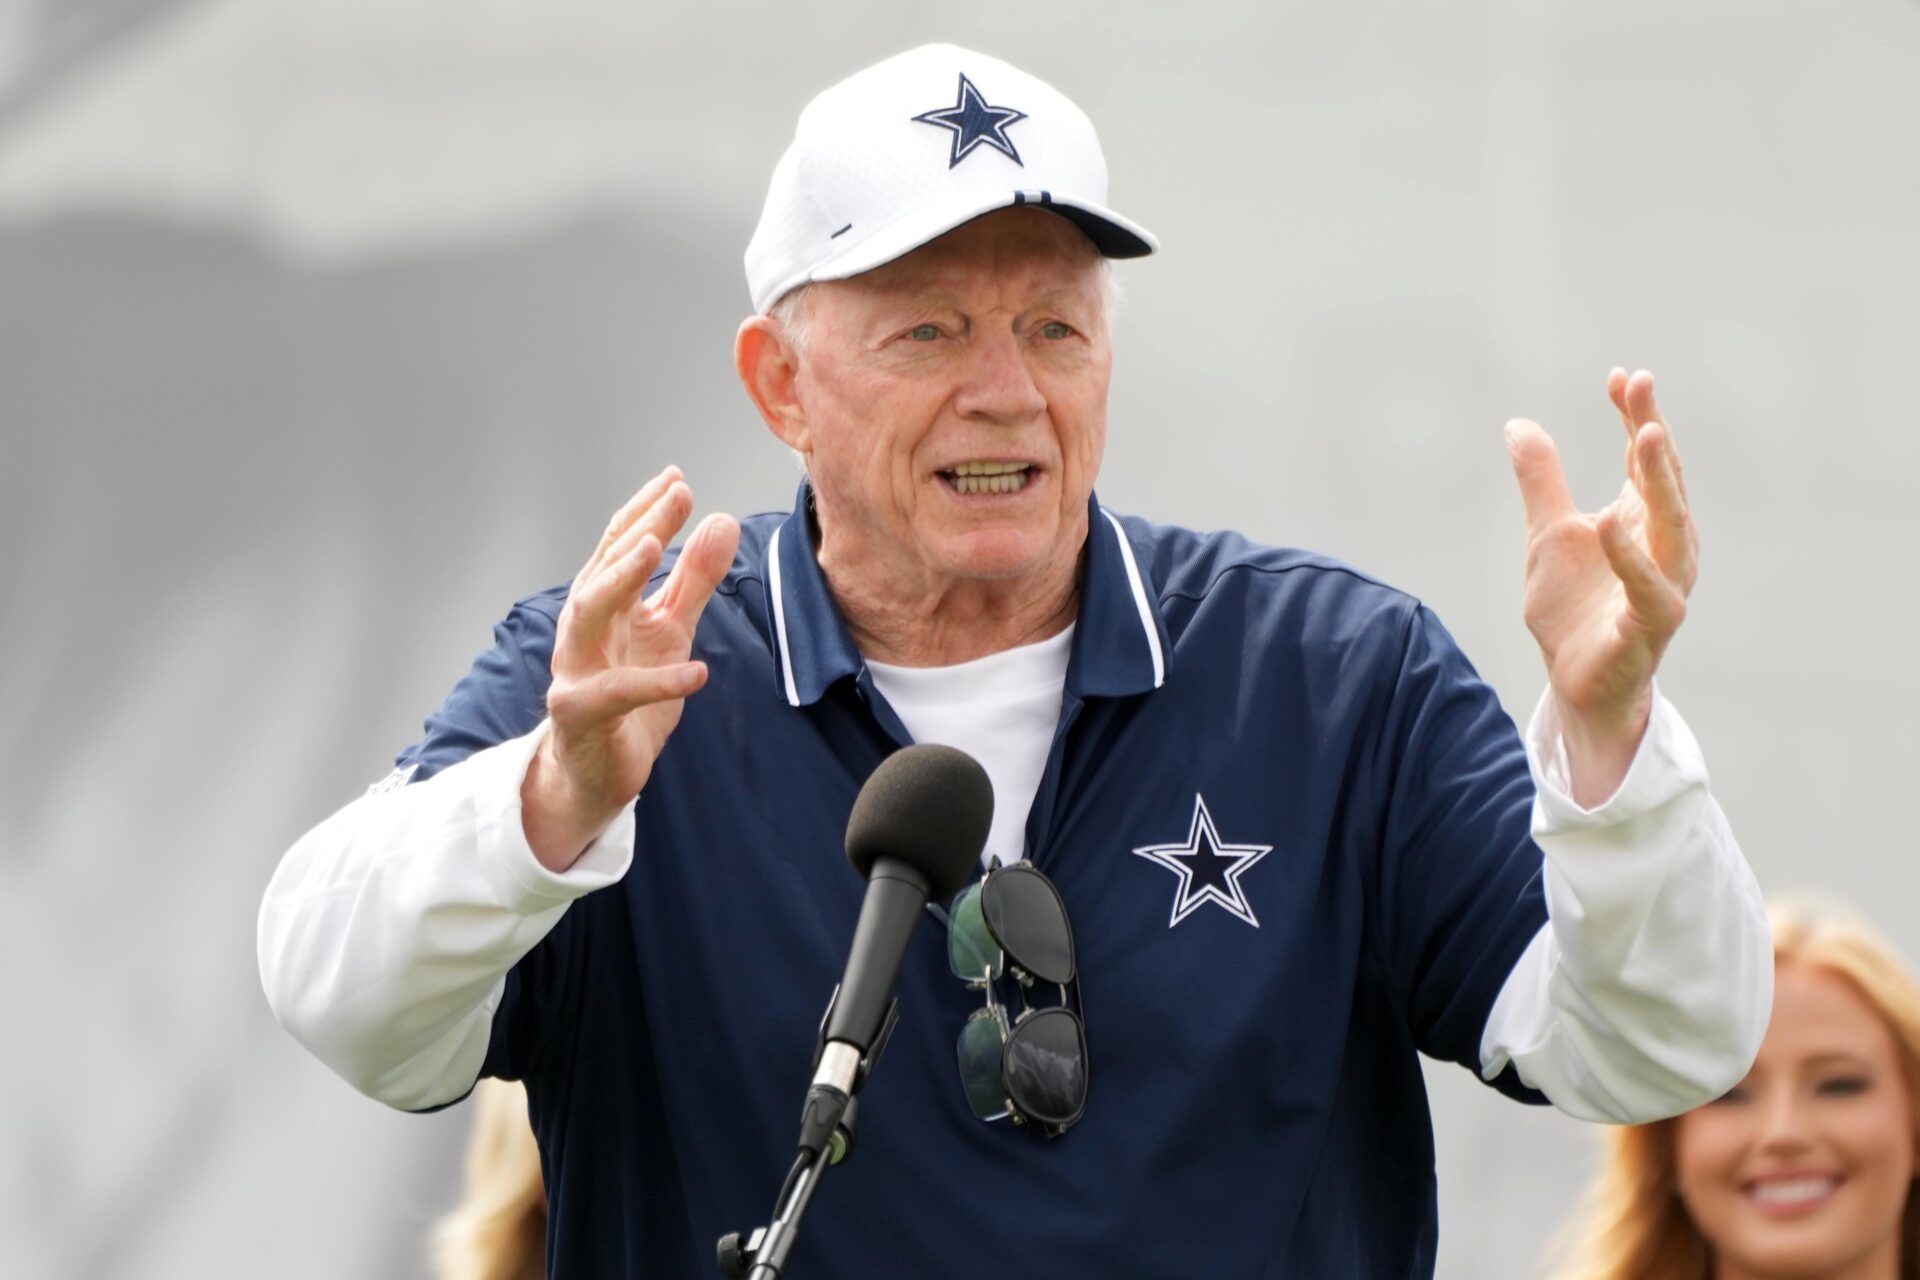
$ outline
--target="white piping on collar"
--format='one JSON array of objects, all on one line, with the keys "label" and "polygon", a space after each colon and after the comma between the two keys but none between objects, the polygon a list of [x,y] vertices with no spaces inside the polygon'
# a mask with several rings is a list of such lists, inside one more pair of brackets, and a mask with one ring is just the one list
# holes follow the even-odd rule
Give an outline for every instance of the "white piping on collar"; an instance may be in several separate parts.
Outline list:
[{"label": "white piping on collar", "polygon": [[1160,639],[1131,545],[1118,519],[1101,507],[1101,513],[1111,523],[1117,540],[1129,583],[1151,655],[1155,689],[1164,685],[1165,665]]},{"label": "white piping on collar", "polygon": [[801,705],[796,686],[787,638],[779,552],[779,545],[782,527],[776,527],[768,546],[769,584],[773,602],[774,621],[777,645],[787,699],[790,705],[797,707]]}]

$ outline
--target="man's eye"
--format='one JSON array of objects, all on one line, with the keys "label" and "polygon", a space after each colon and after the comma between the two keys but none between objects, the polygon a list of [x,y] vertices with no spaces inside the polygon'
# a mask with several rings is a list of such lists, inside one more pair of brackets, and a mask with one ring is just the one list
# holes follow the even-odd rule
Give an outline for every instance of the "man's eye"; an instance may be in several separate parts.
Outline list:
[{"label": "man's eye", "polygon": [[1822,1080],[1817,1087],[1818,1093],[1823,1096],[1836,1097],[1851,1097],[1865,1092],[1870,1086],[1870,1081],[1863,1076],[1842,1076]]},{"label": "man's eye", "polygon": [[1072,331],[1071,327],[1063,322],[1051,321],[1044,324],[1040,331],[1043,337],[1053,340],[1063,339],[1071,335]]},{"label": "man's eye", "polygon": [[1707,1105],[1713,1106],[1742,1103],[1748,1099],[1743,1086],[1737,1084]]},{"label": "man's eye", "polygon": [[929,342],[937,339],[939,335],[939,329],[937,325],[930,323],[915,326],[908,334],[910,340],[917,342]]}]

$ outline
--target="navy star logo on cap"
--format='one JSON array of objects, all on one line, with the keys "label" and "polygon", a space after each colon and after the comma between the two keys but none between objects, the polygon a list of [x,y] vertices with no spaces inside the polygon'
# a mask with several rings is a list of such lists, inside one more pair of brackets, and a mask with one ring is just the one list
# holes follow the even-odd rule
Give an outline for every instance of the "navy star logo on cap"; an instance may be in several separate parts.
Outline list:
[{"label": "navy star logo on cap", "polygon": [[1168,925],[1171,929],[1204,904],[1213,903],[1256,929],[1260,926],[1240,883],[1241,877],[1271,850],[1271,845],[1227,844],[1219,836],[1203,799],[1198,793],[1189,833],[1184,843],[1155,845],[1133,849],[1134,853],[1174,872],[1180,879]]},{"label": "navy star logo on cap", "polygon": [[913,117],[913,121],[951,130],[953,134],[949,168],[956,166],[982,144],[995,148],[1018,165],[1024,166],[1012,141],[1005,132],[1010,125],[1027,118],[1026,113],[1010,108],[990,105],[965,74],[960,73],[957,102],[952,107],[932,110]]}]

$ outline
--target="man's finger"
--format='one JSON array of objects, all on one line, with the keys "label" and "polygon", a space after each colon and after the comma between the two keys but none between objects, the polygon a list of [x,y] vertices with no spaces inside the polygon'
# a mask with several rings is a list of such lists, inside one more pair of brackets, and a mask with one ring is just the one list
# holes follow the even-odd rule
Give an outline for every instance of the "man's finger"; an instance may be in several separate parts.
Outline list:
[{"label": "man's finger", "polygon": [[1657,401],[1654,376],[1646,370],[1635,371],[1625,387],[1625,395],[1630,433],[1637,434],[1638,430],[1651,423],[1665,428],[1665,451],[1683,497],[1686,492],[1684,469],[1672,436],[1671,426],[1666,421]]},{"label": "man's finger", "polygon": [[1633,446],[1639,424],[1635,422],[1628,401],[1628,388],[1630,376],[1624,368],[1616,367],[1609,372],[1607,380],[1608,394],[1618,413],[1627,437],[1625,452],[1625,469],[1629,480],[1637,489],[1642,481],[1639,458]]},{"label": "man's finger", "polygon": [[1694,550],[1692,520],[1686,499],[1670,461],[1666,427],[1655,422],[1644,427],[1634,446],[1640,461],[1641,482],[1638,487],[1647,509],[1649,550],[1657,566],[1684,591],[1692,585]]},{"label": "man's finger", "polygon": [[1618,412],[1630,442],[1636,433],[1638,425],[1634,420],[1628,404],[1627,393],[1629,374],[1624,368],[1616,367],[1609,372],[1606,385],[1609,397]]},{"label": "man's finger", "polygon": [[1630,418],[1630,426],[1636,429],[1650,422],[1658,422],[1665,425],[1656,400],[1654,375],[1643,369],[1634,372],[1627,382],[1625,389],[1626,410]]},{"label": "man's finger", "polygon": [[1684,596],[1657,566],[1648,552],[1628,531],[1614,508],[1610,507],[1600,514],[1595,526],[1604,552],[1616,576],[1623,585],[1632,613],[1658,634],[1671,635],[1685,617],[1686,607]]},{"label": "man's finger", "polygon": [[597,642],[605,633],[611,621],[637,598],[663,558],[663,549],[659,540],[647,533],[619,560],[610,563],[570,593],[567,609],[568,624],[561,642],[570,650],[576,652]]},{"label": "man's finger", "polygon": [[670,545],[692,511],[694,501],[691,489],[684,480],[676,480],[669,484],[652,505],[637,514],[632,522],[615,540],[607,551],[606,560],[610,563],[625,555],[645,537],[651,536],[663,546]]},{"label": "man's finger", "polygon": [[732,516],[716,513],[706,517],[687,541],[676,564],[657,596],[657,603],[678,621],[690,628],[696,623],[718,585],[731,567],[738,546],[739,526]]},{"label": "man's finger", "polygon": [[688,697],[704,685],[708,672],[705,662],[694,660],[657,667],[619,666],[553,688],[548,695],[548,711],[557,723],[575,726],[612,720],[643,706]]},{"label": "man's finger", "polygon": [[1529,532],[1536,533],[1557,521],[1577,512],[1566,483],[1559,455],[1551,438],[1539,425],[1529,420],[1517,419],[1506,423],[1506,439],[1511,462],[1521,490]]},{"label": "man's finger", "polygon": [[678,466],[670,465],[633,494],[612,517],[595,550],[580,574],[583,580],[608,559],[611,548],[645,511],[651,508],[674,482],[685,479]]}]

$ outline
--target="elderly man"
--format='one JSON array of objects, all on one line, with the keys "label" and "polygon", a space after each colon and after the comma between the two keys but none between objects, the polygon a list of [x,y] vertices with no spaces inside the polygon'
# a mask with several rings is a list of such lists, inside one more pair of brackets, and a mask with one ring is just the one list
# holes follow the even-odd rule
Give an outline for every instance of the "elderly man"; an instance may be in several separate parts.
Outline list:
[{"label": "elderly man", "polygon": [[[1697,747],[1651,681],[1693,584],[1696,543],[1677,456],[1644,374],[1607,384],[1628,432],[1628,485],[1597,517],[1573,508],[1550,439],[1529,422],[1508,429],[1529,523],[1526,607],[1551,683],[1524,742],[1434,617],[1416,601],[1333,561],[1114,515],[1095,500],[1111,365],[1109,257],[1149,254],[1153,239],[1106,207],[1105,166],[1086,116],[1047,85],[995,59],[942,45],[900,55],[827,90],[804,111],[746,258],[755,307],[735,348],[741,381],[773,434],[807,463],[792,515],[706,519],[671,553],[695,497],[670,467],[618,512],[572,586],[523,599],[390,780],[314,829],[285,857],[260,914],[260,966],[275,1011],[294,1034],[357,1087],[402,1109],[441,1107],[488,1074],[526,1080],[548,1180],[556,1277],[706,1275],[717,1235],[762,1220],[786,1164],[821,1009],[841,966],[863,889],[838,848],[856,790],[888,753],[917,740],[959,745],[985,762],[997,801],[985,859],[1057,887],[1078,964],[1069,988],[954,972],[947,933],[920,929],[898,979],[904,1016],[864,1094],[859,1152],[822,1184],[793,1264],[803,1276],[1405,1276],[1431,1273],[1435,1233],[1431,1136],[1417,1053],[1466,1064],[1501,1090],[1591,1119],[1644,1120],[1699,1104],[1741,1077],[1764,1029],[1772,967],[1756,889],[1707,787]],[[981,1024],[996,1056],[1022,1008],[1064,1003],[1085,1029],[1062,1043],[1059,1110],[1012,1077],[961,1080],[954,1047]]]}]

